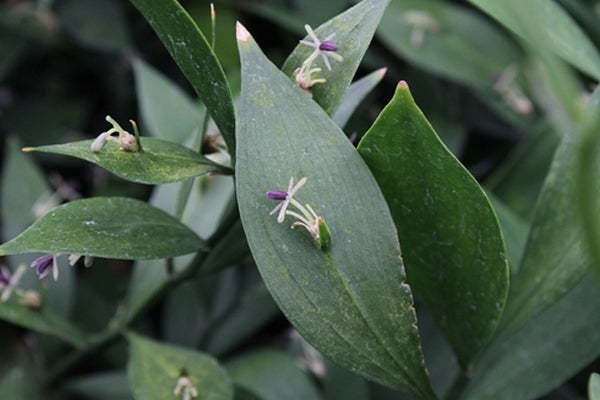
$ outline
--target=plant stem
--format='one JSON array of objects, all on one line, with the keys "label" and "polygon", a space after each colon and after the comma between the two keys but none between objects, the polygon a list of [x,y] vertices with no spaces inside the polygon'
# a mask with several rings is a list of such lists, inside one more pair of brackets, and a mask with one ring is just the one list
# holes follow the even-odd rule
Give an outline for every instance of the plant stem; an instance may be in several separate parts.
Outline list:
[{"label": "plant stem", "polygon": [[452,384],[450,388],[444,397],[445,400],[451,400],[459,398],[462,393],[469,382],[470,378],[467,373],[463,371],[459,371]]}]

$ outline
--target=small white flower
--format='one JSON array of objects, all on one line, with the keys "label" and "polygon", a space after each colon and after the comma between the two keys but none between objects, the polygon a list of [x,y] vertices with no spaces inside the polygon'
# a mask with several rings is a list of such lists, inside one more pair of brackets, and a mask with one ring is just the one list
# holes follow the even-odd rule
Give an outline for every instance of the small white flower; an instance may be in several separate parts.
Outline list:
[{"label": "small white flower", "polygon": [[187,376],[182,376],[178,378],[177,384],[173,392],[174,396],[178,396],[182,395],[182,400],[190,400],[190,399],[198,396],[198,391],[194,386],[192,380]]}]

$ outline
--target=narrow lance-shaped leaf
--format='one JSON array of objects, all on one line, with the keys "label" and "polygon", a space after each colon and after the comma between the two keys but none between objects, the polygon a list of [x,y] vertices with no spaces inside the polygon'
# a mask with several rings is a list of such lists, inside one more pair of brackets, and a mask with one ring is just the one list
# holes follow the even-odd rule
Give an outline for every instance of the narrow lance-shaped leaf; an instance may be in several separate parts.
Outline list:
[{"label": "narrow lance-shaped leaf", "polygon": [[235,123],[232,97],[227,80],[221,65],[205,37],[190,16],[176,0],[131,0],[152,27],[206,106],[220,130],[233,157],[235,149],[234,127]]},{"label": "narrow lance-shaped leaf", "polygon": [[[292,82],[266,59],[253,39],[244,27],[238,24],[237,36],[242,65],[242,87],[237,118],[238,167],[236,181],[240,215],[251,251],[267,287],[284,313],[305,339],[331,359],[360,375],[423,399],[434,398],[423,363],[411,293],[407,287],[394,225],[382,195],[372,175],[343,133],[318,105],[294,86]],[[291,177],[307,177],[307,183],[295,194],[298,201],[310,203],[330,228],[332,241],[329,250],[319,249],[309,234],[301,228],[289,229],[293,219],[289,214],[281,225],[269,211],[276,204],[264,196],[267,190],[285,188]]]},{"label": "narrow lance-shaped leaf", "polygon": [[62,154],[82,159],[100,166],[120,177],[129,181],[146,184],[159,184],[173,182],[213,172],[227,173],[228,168],[219,165],[188,148],[172,142],[154,138],[142,137],[141,142],[144,151],[131,152],[121,150],[116,142],[110,140],[101,151],[93,152],[90,148],[93,140],[87,140],[68,143],[35,147],[27,147],[22,150],[28,152],[40,152]]},{"label": "narrow lance-shaped leaf", "polygon": [[381,68],[352,83],[348,88],[342,99],[340,106],[332,117],[332,118],[339,126],[343,128],[361,102],[374,88],[383,78],[388,68]]},{"label": "narrow lance-shaped leaf", "polygon": [[0,245],[0,255],[37,252],[59,254],[81,254],[99,257],[123,259],[151,259],[168,258],[193,252],[201,248],[203,244],[200,238],[186,226],[170,215],[139,200],[116,197],[98,197],[73,201],[50,210],[21,234],[10,241]]},{"label": "narrow lance-shaped leaf", "polygon": [[130,332],[127,337],[131,347],[131,353],[128,363],[128,373],[130,386],[135,399],[140,400],[159,400],[185,398],[182,386],[178,395],[173,395],[178,384],[181,377],[189,378],[189,383],[196,391],[196,396],[188,396],[191,398],[217,400],[233,400],[233,389],[230,381],[224,370],[213,358],[208,355],[184,348],[159,343]]},{"label": "narrow lance-shaped leaf", "polygon": [[593,44],[581,29],[572,19],[555,1],[545,0],[505,0],[500,2],[495,0],[468,0],[475,5],[525,40],[535,48],[547,49],[553,52],[577,68],[595,78],[600,80],[600,56]]},{"label": "narrow lance-shaped leaf", "polygon": [[[337,45],[339,54],[344,58],[344,62],[331,61],[332,70],[329,72],[319,56],[314,66],[322,69],[321,73],[314,75],[318,78],[326,78],[326,82],[322,84],[315,84],[311,89],[313,97],[323,108],[331,116],[337,109],[345,93],[353,78],[373,36],[389,0],[365,0],[356,5],[345,12],[330,20],[314,30],[317,36],[321,41],[330,35],[336,33],[332,39]],[[314,49],[304,44],[299,44],[294,50],[283,65],[282,71],[291,78],[295,69],[301,67],[302,63],[307,59]]]},{"label": "narrow lance-shaped leaf", "polygon": [[378,182],[391,210],[401,242],[409,283],[428,306],[454,349],[462,367],[466,368],[487,342],[499,320],[508,290],[508,271],[504,244],[497,219],[486,196],[476,181],[443,144],[414,102],[406,83],[402,81],[398,86],[395,95],[362,140],[358,148]]},{"label": "narrow lance-shaped leaf", "polygon": [[[526,247],[518,273],[512,283],[501,326],[503,331],[511,331],[564,296],[583,276],[592,264],[590,250],[587,246],[583,222],[577,206],[581,200],[577,181],[580,170],[580,143],[573,133],[564,137],[555,155],[538,200]],[[590,202],[585,217],[597,222],[600,217],[600,203]],[[600,159],[592,156],[586,168],[595,176],[600,167]],[[598,193],[600,186],[597,179],[591,179],[583,184],[590,185],[587,193]],[[591,147],[597,149],[597,143]],[[593,106],[597,110],[597,104]]]}]

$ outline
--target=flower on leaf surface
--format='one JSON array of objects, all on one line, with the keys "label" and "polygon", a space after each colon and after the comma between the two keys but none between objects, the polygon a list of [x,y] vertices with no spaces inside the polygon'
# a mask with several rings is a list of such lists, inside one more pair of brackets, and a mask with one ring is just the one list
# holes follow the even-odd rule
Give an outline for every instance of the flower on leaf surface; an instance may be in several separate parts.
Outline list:
[{"label": "flower on leaf surface", "polygon": [[12,293],[17,287],[19,283],[20,279],[24,272],[27,267],[21,264],[17,269],[14,274],[11,274],[10,270],[4,266],[0,267],[0,291],[3,293],[0,297],[0,301],[3,302],[7,301],[10,297]]},{"label": "flower on leaf surface", "polygon": [[[331,235],[328,227],[323,218],[317,215],[313,208],[308,204],[303,205],[293,197],[303,185],[307,182],[307,178],[303,177],[295,186],[293,177],[291,177],[289,182],[287,191],[277,190],[270,190],[266,192],[266,198],[281,201],[268,215],[272,215],[279,211],[277,222],[282,223],[287,215],[297,219],[291,225],[292,230],[298,226],[305,228],[309,233],[319,248],[326,251],[330,246],[331,242]],[[296,211],[287,209],[291,206],[295,207]]]},{"label": "flower on leaf surface", "polygon": [[53,273],[53,277],[55,281],[58,279],[58,266],[57,259],[56,255],[50,254],[46,254],[39,257],[30,263],[30,267],[35,267],[39,279],[42,279],[47,276],[50,272],[51,269]]}]

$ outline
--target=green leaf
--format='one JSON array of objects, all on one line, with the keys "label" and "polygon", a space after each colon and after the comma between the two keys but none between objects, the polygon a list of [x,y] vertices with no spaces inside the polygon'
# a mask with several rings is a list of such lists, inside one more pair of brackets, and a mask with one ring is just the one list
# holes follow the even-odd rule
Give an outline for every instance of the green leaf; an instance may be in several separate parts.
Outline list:
[{"label": "green leaf", "polygon": [[348,88],[342,99],[340,106],[332,117],[334,121],[339,126],[343,128],[360,103],[373,89],[383,78],[388,68],[381,68],[352,83]]},{"label": "green leaf", "polygon": [[235,144],[234,128],[235,122],[233,103],[227,79],[221,66],[207,40],[189,15],[176,0],[131,0],[152,27],[195,90],[218,126],[229,150],[234,160]]},{"label": "green leaf", "polygon": [[592,373],[590,376],[588,386],[588,395],[590,400],[600,400],[600,374],[596,373]]},{"label": "green leaf", "polygon": [[[512,281],[502,323],[502,333],[510,332],[555,302],[579,282],[591,265],[589,252],[584,243],[583,229],[578,208],[573,206],[578,202],[576,183],[576,174],[578,165],[577,154],[577,141],[570,135],[566,135],[563,139],[557,151],[543,187],[537,205],[528,240],[518,273]],[[592,213],[597,221],[600,214],[600,210],[597,206]],[[597,190],[599,186],[597,181],[587,182]],[[599,160],[594,161],[594,170],[600,168]]]},{"label": "green leaf", "polygon": [[227,370],[235,385],[243,388],[256,395],[263,400],[321,400],[321,397],[314,384],[304,371],[299,368],[296,361],[288,355],[278,351],[265,349],[239,357],[227,365]]},{"label": "green leaf", "polygon": [[[345,58],[341,63],[335,60],[330,61],[332,70],[328,71],[320,57],[316,62],[316,67],[322,67],[322,72],[316,76],[328,79],[325,83],[316,85],[311,88],[314,100],[321,105],[326,112],[331,115],[337,110],[347,89],[351,82],[371,40],[389,0],[365,0],[339,15],[323,24],[314,30],[317,37],[321,40],[335,32],[334,41],[339,48],[338,53]],[[283,65],[282,70],[291,79],[295,69],[300,67],[305,59],[311,54],[314,49],[303,44],[299,44],[290,55]],[[303,38],[310,41],[309,37]]]},{"label": "green leaf", "polygon": [[84,347],[86,343],[86,339],[84,333],[67,319],[64,318],[45,308],[41,310],[31,309],[19,304],[14,293],[8,301],[4,302],[0,302],[0,319],[31,330],[58,338],[80,349]]},{"label": "green leaf", "polygon": [[600,353],[600,314],[595,306],[600,296],[592,275],[588,274],[577,286],[573,288],[563,297],[541,313],[529,319],[512,335],[498,338],[477,362],[479,367],[474,370],[470,382],[460,400],[493,400],[536,399],[557,386],[575,374],[595,359]]},{"label": "green leaf", "polygon": [[534,48],[546,49],[553,52],[582,71],[597,79],[600,79],[600,56],[593,44],[581,29],[563,9],[553,1],[547,0],[532,0],[525,2],[518,0],[507,0],[500,2],[493,0],[468,0],[488,14],[527,42]]},{"label": "green leaf", "polygon": [[0,245],[0,255],[37,252],[59,254],[83,254],[98,257],[124,259],[155,259],[172,257],[193,252],[201,248],[204,244],[190,229],[168,214],[141,201],[126,198],[112,197],[98,197],[73,201],[50,210],[20,235],[8,242]]},{"label": "green leaf", "polygon": [[405,0],[391,2],[382,19],[377,35],[394,53],[416,65],[441,76],[481,90],[489,92],[494,78],[512,63],[518,63],[521,56],[516,46],[500,31],[479,15],[447,2],[438,1]]},{"label": "green leaf", "polygon": [[128,372],[130,385],[135,399],[142,400],[162,400],[175,398],[173,392],[182,373],[190,378],[198,392],[198,398],[216,400],[233,400],[233,389],[230,381],[226,373],[212,357],[189,349],[159,343],[130,332],[127,336],[131,347],[131,353],[128,364]]},{"label": "green leaf", "polygon": [[[434,397],[424,368],[410,289],[404,282],[405,278],[395,229],[384,199],[373,177],[345,135],[317,104],[291,83],[288,78],[266,59],[253,39],[243,26],[238,23],[237,36],[242,65],[242,88],[237,116],[238,164],[236,184],[240,215],[251,251],[267,287],[284,313],[306,340],[335,362],[363,376],[423,399]],[[276,205],[263,194],[269,189],[285,189],[291,177],[307,177],[308,181],[297,196],[299,201],[311,203],[328,225],[331,232],[332,244],[328,252],[317,248],[311,236],[302,229],[290,229],[290,217],[281,225],[268,211]]]},{"label": "green leaf", "polygon": [[98,165],[124,179],[134,182],[146,184],[158,184],[178,181],[213,172],[225,173],[228,169],[213,162],[188,148],[172,142],[154,138],[144,137],[141,140],[143,151],[133,152],[123,151],[115,141],[109,141],[101,151],[97,152],[91,151],[90,147],[93,141],[87,140],[68,143],[35,147],[27,147],[22,150],[28,152],[40,152],[61,154],[79,158]]},{"label": "green leaf", "polygon": [[412,98],[407,83],[401,81],[393,98],[361,141],[358,150],[376,178],[389,206],[399,234],[410,284],[428,306],[456,352],[460,365],[466,368],[482,349],[494,331],[501,315],[508,288],[508,272],[504,244],[496,216],[481,188],[476,181],[443,144]]},{"label": "green leaf", "polygon": [[136,87],[136,91],[139,107],[146,129],[155,137],[183,144],[200,125],[203,115],[201,106],[192,101],[183,90],[142,60],[136,59],[133,64]]}]

